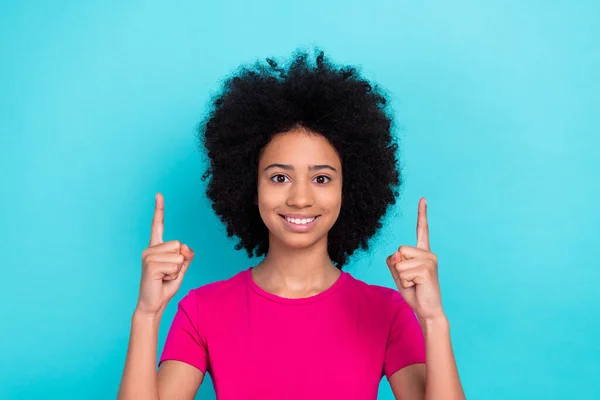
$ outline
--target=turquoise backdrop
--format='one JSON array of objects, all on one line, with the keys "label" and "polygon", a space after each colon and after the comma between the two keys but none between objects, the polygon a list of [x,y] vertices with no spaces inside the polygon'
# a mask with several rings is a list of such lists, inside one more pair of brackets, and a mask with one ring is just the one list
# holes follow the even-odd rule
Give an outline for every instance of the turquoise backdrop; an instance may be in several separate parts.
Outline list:
[{"label": "turquoise backdrop", "polygon": [[[285,57],[298,47],[320,46],[337,62],[358,65],[364,74],[391,91],[401,139],[406,180],[402,198],[369,252],[355,257],[348,271],[370,283],[393,286],[384,258],[402,244],[414,245],[418,198],[428,197],[432,251],[438,255],[443,298],[462,380],[469,399],[599,399],[600,364],[599,235],[600,166],[598,126],[600,122],[600,3],[596,1],[408,1],[404,0],[200,1],[2,1],[0,7],[0,238],[2,283],[0,293],[0,399],[110,399],[116,395],[127,347],[130,319],[137,297],[142,251],[148,244],[155,192],[162,191],[166,200],[165,240],[179,239],[193,247],[197,256],[179,292],[168,307],[160,331],[161,348],[178,301],[190,288],[228,277],[256,262],[236,251],[203,196],[203,160],[195,147],[194,131],[220,81],[240,64],[270,56]],[[197,398],[214,399],[211,382],[207,378]],[[386,379],[381,381],[380,399],[393,399]]]}]

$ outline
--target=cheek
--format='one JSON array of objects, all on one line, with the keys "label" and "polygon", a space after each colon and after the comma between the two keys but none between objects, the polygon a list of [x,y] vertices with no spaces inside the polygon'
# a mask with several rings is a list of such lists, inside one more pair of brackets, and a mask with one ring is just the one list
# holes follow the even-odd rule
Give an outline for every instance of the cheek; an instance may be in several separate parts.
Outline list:
[{"label": "cheek", "polygon": [[269,213],[281,203],[281,199],[282,195],[281,191],[274,190],[273,188],[267,184],[259,184],[257,190],[257,202],[261,215]]},{"label": "cheek", "polygon": [[342,190],[341,185],[337,184],[333,186],[326,192],[323,194],[325,195],[323,201],[327,202],[330,206],[335,207],[340,207],[342,202]]},{"label": "cheek", "polygon": [[341,188],[331,188],[331,190],[325,191],[321,193],[318,199],[318,203],[320,204],[323,209],[327,210],[328,214],[337,217],[340,211],[342,203]]}]

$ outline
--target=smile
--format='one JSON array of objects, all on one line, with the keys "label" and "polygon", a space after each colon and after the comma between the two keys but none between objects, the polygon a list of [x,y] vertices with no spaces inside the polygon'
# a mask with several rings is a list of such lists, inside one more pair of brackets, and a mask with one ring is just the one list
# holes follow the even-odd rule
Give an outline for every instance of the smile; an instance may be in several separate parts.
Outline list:
[{"label": "smile", "polygon": [[288,227],[292,230],[297,232],[301,232],[305,231],[314,225],[316,220],[318,220],[319,216],[308,217],[304,218],[294,218],[282,215],[280,216],[285,222]]},{"label": "smile", "polygon": [[288,222],[299,225],[304,225],[308,224],[312,222],[316,219],[316,217],[306,218],[295,218],[285,217],[284,215],[284,217]]}]

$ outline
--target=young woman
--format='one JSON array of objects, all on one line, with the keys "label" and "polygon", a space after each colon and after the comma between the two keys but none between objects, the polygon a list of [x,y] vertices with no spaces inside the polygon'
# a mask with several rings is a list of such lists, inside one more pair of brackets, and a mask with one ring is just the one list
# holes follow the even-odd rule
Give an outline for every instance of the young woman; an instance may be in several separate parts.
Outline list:
[{"label": "young woman", "polygon": [[130,343],[118,398],[123,399],[193,399],[207,372],[211,374],[218,400],[269,399],[376,399],[380,381],[385,375],[397,400],[443,400],[464,399],[450,340],[449,323],[443,310],[437,275],[437,257],[430,250],[425,198],[418,203],[417,246],[400,246],[386,261],[398,290],[367,284],[341,270],[356,249],[368,249],[368,240],[376,233],[389,205],[394,204],[402,180],[384,94],[359,76],[355,68],[335,66],[320,53],[313,64],[306,53],[298,53],[285,69],[272,60],[243,69],[226,82],[199,134],[209,158],[207,194],[217,215],[226,226],[228,235],[239,238],[236,250],[245,249],[249,256],[263,257],[261,261],[228,279],[193,289],[180,301],[156,371],[157,338],[162,312],[179,287],[195,253],[177,240],[162,241],[164,198],[157,194],[150,244],[144,251],[139,299],[132,320]]}]

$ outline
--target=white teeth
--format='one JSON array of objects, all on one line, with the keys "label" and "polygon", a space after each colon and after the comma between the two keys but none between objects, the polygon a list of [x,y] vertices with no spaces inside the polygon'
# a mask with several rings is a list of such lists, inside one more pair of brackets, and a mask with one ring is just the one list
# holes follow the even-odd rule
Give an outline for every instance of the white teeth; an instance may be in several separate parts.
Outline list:
[{"label": "white teeth", "polygon": [[291,223],[302,225],[309,223],[315,220],[316,218],[316,217],[305,219],[298,219],[290,218],[286,217],[286,220]]}]

